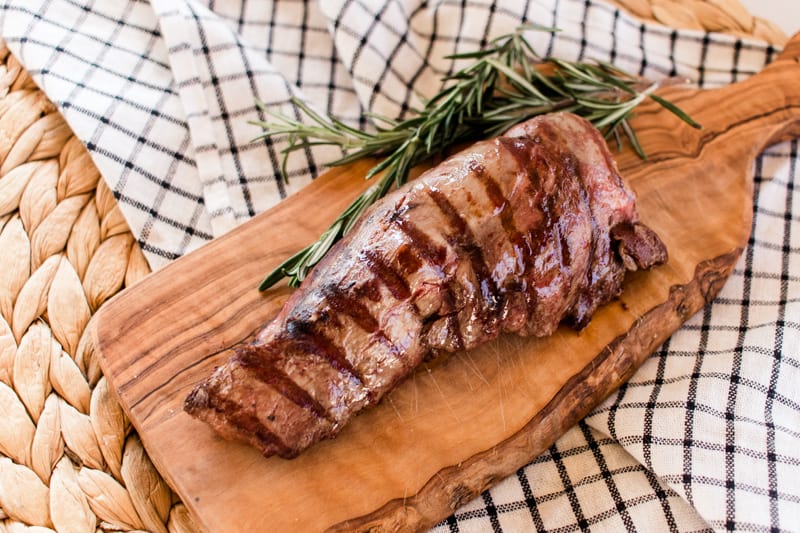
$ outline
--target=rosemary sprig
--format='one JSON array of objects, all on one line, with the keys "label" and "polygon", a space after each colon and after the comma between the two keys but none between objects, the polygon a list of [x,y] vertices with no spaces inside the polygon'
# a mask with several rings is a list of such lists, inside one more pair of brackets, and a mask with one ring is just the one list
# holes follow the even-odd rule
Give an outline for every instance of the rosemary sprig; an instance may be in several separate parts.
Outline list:
[{"label": "rosemary sprig", "polygon": [[628,120],[636,106],[649,97],[695,128],[700,126],[673,104],[653,94],[659,85],[628,74],[610,64],[601,62],[583,63],[538,56],[523,35],[523,31],[530,29],[554,31],[546,28],[525,26],[510,34],[496,38],[483,50],[449,56],[453,59],[471,59],[475,62],[443,79],[445,87],[411,117],[397,122],[382,116],[372,116],[379,124],[374,133],[361,131],[332,118],[323,117],[296,99],[291,100],[310,120],[311,124],[264,110],[275,118],[275,122],[255,122],[265,130],[259,138],[287,136],[289,144],[284,150],[283,175],[287,176],[285,165],[289,154],[310,144],[338,145],[347,155],[330,164],[340,165],[371,156],[384,158],[367,173],[366,180],[382,173],[378,181],[353,201],[337,218],[318,240],[287,259],[263,280],[258,289],[265,290],[287,276],[290,286],[298,286],[312,268],[340,238],[346,234],[366,209],[390,190],[405,183],[412,167],[458,143],[499,134],[516,124],[537,115],[555,111],[568,111],[585,117],[621,146],[623,135],[641,158],[646,157]]}]

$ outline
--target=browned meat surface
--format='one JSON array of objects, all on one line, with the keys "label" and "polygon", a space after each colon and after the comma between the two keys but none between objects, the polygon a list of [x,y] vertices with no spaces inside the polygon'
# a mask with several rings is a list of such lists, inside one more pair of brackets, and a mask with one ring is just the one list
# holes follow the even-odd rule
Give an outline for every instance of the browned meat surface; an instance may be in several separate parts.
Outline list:
[{"label": "browned meat surface", "polygon": [[554,114],[526,121],[501,137],[476,144],[449,159],[372,207],[348,236],[336,245],[253,342],[236,349],[234,356],[186,399],[185,410],[210,424],[224,436],[248,441],[266,455],[295,456],[316,441],[335,436],[354,414],[375,403],[426,358],[436,353],[470,349],[505,332],[528,336],[549,336],[563,320],[581,329],[596,309],[620,292],[625,269],[649,268],[666,260],[666,249],[654,232],[638,222],[633,193],[624,185],[600,133],[585,120],[570,114]]}]

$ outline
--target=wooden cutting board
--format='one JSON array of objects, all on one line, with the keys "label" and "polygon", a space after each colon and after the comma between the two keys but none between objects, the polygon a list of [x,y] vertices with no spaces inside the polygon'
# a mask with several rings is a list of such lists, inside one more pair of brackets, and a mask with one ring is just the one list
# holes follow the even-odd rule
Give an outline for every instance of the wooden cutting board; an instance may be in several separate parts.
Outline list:
[{"label": "wooden cutting board", "polygon": [[366,184],[362,178],[370,163],[335,169],[275,208],[147,278],[103,307],[96,318],[94,338],[103,369],[156,465],[199,522],[209,532],[354,530],[401,531],[427,528],[537,456],[626,379],[679,326],[719,292],[746,244],[752,227],[753,158],[768,144],[800,135],[800,36],[796,36],[778,60],[753,78],[719,90],[705,91],[674,87],[660,91],[705,126],[695,131],[655,105],[644,105],[634,123],[649,159],[643,162],[627,150],[618,156],[623,175],[637,193],[641,219],[659,233],[669,248],[669,263],[652,271],[628,275],[623,296],[600,310],[580,334],[565,328],[545,340],[504,337],[477,350],[419,370],[376,407],[357,417],[336,440],[319,444],[295,460],[265,459],[246,445],[225,441],[181,410],[188,391],[226,359],[231,346],[250,337],[261,324],[275,315],[289,292],[285,287],[262,294],[255,289],[262,276],[295,249],[310,242]]}]

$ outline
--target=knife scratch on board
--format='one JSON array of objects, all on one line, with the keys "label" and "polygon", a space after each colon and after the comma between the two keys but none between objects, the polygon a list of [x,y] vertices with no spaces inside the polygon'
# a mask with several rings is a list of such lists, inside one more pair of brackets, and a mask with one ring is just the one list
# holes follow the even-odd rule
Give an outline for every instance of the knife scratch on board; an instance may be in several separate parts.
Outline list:
[{"label": "knife scratch on board", "polygon": [[451,404],[448,400],[448,396],[443,391],[435,376],[430,369],[426,369],[427,374],[447,408],[450,412],[455,420],[459,422],[463,422],[461,418],[453,408]]}]

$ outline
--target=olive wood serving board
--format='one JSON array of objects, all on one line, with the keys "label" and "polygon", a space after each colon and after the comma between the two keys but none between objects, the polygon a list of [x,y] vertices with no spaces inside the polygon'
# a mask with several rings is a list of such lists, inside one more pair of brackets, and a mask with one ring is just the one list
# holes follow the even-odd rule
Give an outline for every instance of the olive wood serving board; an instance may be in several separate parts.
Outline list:
[{"label": "olive wood serving board", "polygon": [[192,387],[226,359],[231,346],[250,337],[260,325],[275,315],[290,291],[284,287],[260,293],[255,289],[263,275],[293,251],[311,241],[367,184],[362,178],[370,162],[334,169],[279,205],[150,276],[103,307],[96,318],[93,340],[106,376],[141,437],[155,465],[191,510],[198,524],[210,532],[355,530],[401,531],[426,529],[539,455],[561,435],[633,374],[637,367],[686,320],[717,295],[747,243],[751,231],[754,158],[770,143],[800,136],[800,34],[791,41],[778,60],[748,80],[717,90],[702,91],[683,87],[665,87],[659,93],[679,105],[705,127],[695,131],[656,105],[644,104],[633,124],[650,158],[643,162],[628,150],[617,155],[622,174],[636,192],[641,219],[660,234],[670,250],[668,263],[649,272],[628,274],[622,296],[600,310],[581,333],[563,327],[546,339],[529,339],[507,336],[478,349],[420,369],[376,406],[355,418],[336,439],[318,444],[294,460],[266,459],[249,446],[224,440],[182,411],[183,400]]}]

